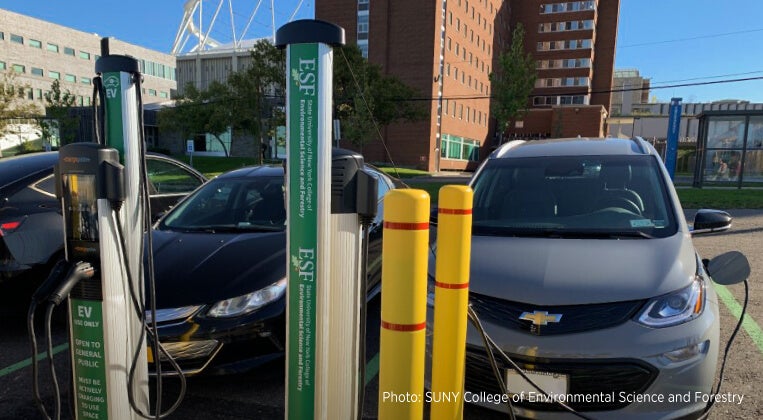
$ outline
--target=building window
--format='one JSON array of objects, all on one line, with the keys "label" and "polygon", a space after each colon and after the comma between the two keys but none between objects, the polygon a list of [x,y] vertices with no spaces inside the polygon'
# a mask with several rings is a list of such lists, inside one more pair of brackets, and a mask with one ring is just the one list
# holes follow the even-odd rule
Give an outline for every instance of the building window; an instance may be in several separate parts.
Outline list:
[{"label": "building window", "polygon": [[0,70],[6,70],[6,63],[2,61],[0,61]]},{"label": "building window", "polygon": [[60,73],[55,71],[49,71],[49,77],[52,79],[60,80]]},{"label": "building window", "polygon": [[47,43],[47,50],[53,52],[58,53],[59,51],[59,46],[55,44],[49,43]]},{"label": "building window", "polygon": [[19,73],[25,73],[25,66],[23,65],[17,64],[13,64],[12,69],[13,67],[14,72]]},{"label": "building window", "polygon": [[42,100],[42,90],[40,89],[34,89],[34,99],[41,100]]},{"label": "building window", "polygon": [[591,39],[580,39],[576,40],[555,41],[537,42],[537,50],[540,51],[563,50],[566,49],[582,49],[591,48],[592,43]]},{"label": "building window", "polygon": [[168,92],[162,91],[159,92],[159,97],[163,98],[167,98],[169,97]]},{"label": "building window", "polygon": [[540,5],[540,14],[558,13],[593,10],[595,9],[595,0],[588,0],[586,1],[577,1],[560,3],[544,4]]},{"label": "building window", "polygon": [[11,42],[13,43],[22,44],[24,43],[24,39],[23,37],[19,35],[11,34],[10,39]]},{"label": "building window", "polygon": [[44,72],[43,69],[39,68],[32,67],[31,70],[31,74],[35,76],[39,76],[42,77],[44,76]]},{"label": "building window", "polygon": [[148,91],[148,95],[151,96],[157,96],[157,91],[154,89],[149,89]]},{"label": "building window", "polygon": [[4,33],[2,32],[0,32],[0,40],[4,40]]},{"label": "building window", "polygon": [[440,147],[441,147],[441,157],[449,159],[475,161],[479,161],[479,141],[447,134],[443,134]]},{"label": "building window", "polygon": [[75,56],[75,50],[72,48],[68,47],[64,47],[64,54],[67,55],[71,56]]},{"label": "building window", "polygon": [[358,39],[368,39],[369,25],[369,18],[368,14],[359,14],[358,17],[357,32],[358,30]]},{"label": "building window", "polygon": [[90,58],[90,53],[84,51],[80,51],[79,53],[79,57],[83,59],[89,60]]},{"label": "building window", "polygon": [[80,77],[80,81],[82,84],[89,85],[91,84],[91,79],[88,77]]},{"label": "building window", "polygon": [[66,73],[64,81],[65,80],[67,82],[76,83],[76,77],[75,75],[67,74]]},{"label": "building window", "polygon": [[30,39],[28,43],[29,46],[35,48],[41,49],[42,45],[41,41],[37,40]]},{"label": "building window", "polygon": [[369,10],[369,0],[358,0],[358,11],[365,11]]}]

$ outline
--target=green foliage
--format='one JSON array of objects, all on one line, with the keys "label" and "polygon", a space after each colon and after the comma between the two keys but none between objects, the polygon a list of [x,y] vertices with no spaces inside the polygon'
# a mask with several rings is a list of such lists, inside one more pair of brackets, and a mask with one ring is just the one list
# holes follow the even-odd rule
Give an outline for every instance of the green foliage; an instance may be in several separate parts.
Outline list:
[{"label": "green foliage", "polygon": [[508,51],[501,52],[496,72],[490,74],[490,78],[492,89],[491,111],[497,122],[499,131],[507,129],[516,118],[522,116],[526,111],[529,96],[534,86],[537,77],[535,61],[530,53],[526,53],[524,49],[524,30],[521,24],[517,24],[513,31],[511,44]]},{"label": "green foliage", "polygon": [[70,111],[75,104],[77,97],[68,90],[62,91],[59,80],[54,80],[51,85],[51,90],[44,95],[46,106],[46,118],[40,120],[39,124],[42,132],[42,138],[46,141],[50,142],[54,137],[58,137],[60,146],[74,142],[76,138],[79,121],[78,117],[71,115]]},{"label": "green foliage", "polygon": [[285,125],[285,114],[281,109],[283,105],[283,97],[285,90],[285,53],[266,40],[260,40],[255,44],[251,53],[252,61],[251,65],[244,70],[231,74],[227,82],[231,95],[231,99],[229,103],[233,117],[231,121],[234,130],[249,134],[256,140],[255,149],[259,150],[265,135],[273,135],[278,125]]},{"label": "green foliage", "polygon": [[229,152],[219,136],[227,131],[232,119],[231,112],[227,104],[231,96],[227,85],[217,82],[212,82],[206,90],[200,91],[191,83],[187,84],[184,95],[176,100],[174,107],[161,109],[158,114],[158,122],[161,131],[179,132],[183,139],[190,139],[197,134],[209,133],[220,143],[226,156],[228,156]]},{"label": "green foliage", "polygon": [[15,73],[9,70],[0,76],[0,136],[4,135],[8,125],[12,119],[19,118],[25,118],[38,115],[40,111],[35,104],[26,101],[25,93],[29,89],[29,85],[23,85],[16,81],[16,77]]},{"label": "green foliage", "polygon": [[334,48],[334,72],[333,79],[334,115],[341,120],[342,137],[359,146],[372,141],[377,135],[374,119],[380,127],[399,121],[420,121],[426,117],[426,112],[423,106],[412,99],[421,96],[416,90],[408,86],[396,77],[383,75],[380,66],[370,63],[364,58],[357,46],[347,46]]}]

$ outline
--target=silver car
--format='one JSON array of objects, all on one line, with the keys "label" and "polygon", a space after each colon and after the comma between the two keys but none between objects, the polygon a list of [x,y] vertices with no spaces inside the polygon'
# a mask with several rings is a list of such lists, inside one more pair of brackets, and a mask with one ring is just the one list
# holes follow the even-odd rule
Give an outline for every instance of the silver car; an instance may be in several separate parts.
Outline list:
[{"label": "silver car", "polygon": [[[719,305],[706,266],[692,244],[692,234],[729,229],[732,219],[725,211],[699,211],[690,229],[669,176],[656,150],[642,139],[577,139],[509,142],[493,152],[469,182],[474,191],[470,280],[470,304],[488,335],[545,393],[536,390],[496,353],[496,368],[509,393],[504,395],[477,328],[468,328],[464,400],[499,410],[507,410],[509,398],[517,415],[533,418],[575,418],[557,403],[561,402],[591,418],[656,419],[698,416],[704,409],[715,377],[719,348]],[[431,333],[433,299],[429,300],[429,329]],[[430,297],[434,281],[434,268],[430,270]]]}]

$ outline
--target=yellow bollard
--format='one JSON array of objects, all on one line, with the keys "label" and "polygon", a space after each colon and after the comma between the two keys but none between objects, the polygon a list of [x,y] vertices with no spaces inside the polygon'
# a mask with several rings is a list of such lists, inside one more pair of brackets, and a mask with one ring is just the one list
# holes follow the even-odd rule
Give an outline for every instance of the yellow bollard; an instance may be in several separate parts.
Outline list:
[{"label": "yellow bollard", "polygon": [[440,188],[439,197],[437,247],[432,362],[431,420],[463,419],[463,400],[469,278],[473,191],[469,186],[448,185]]},{"label": "yellow bollard", "polygon": [[390,191],[384,198],[384,236],[382,256],[381,330],[380,335],[379,396],[378,411],[380,420],[417,420],[423,418],[427,279],[430,198],[426,191],[413,189]]}]

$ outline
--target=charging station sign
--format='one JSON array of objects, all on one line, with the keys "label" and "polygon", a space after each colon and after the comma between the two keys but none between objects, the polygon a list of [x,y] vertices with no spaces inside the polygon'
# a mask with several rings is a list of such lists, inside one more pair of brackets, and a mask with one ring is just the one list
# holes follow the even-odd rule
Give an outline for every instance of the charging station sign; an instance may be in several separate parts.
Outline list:
[{"label": "charging station sign", "polygon": [[104,336],[102,302],[98,301],[77,299],[71,299],[70,303],[72,336],[71,345],[75,392],[76,396],[76,413],[78,419],[107,419],[108,415],[106,371],[104,350]]},{"label": "charging station sign", "polygon": [[318,180],[318,92],[319,44],[292,44],[288,48],[289,128],[287,191],[289,195],[289,266],[288,291],[289,306],[288,321],[289,346],[288,351],[288,408],[289,418],[314,418],[316,318],[316,281],[318,248]]}]

